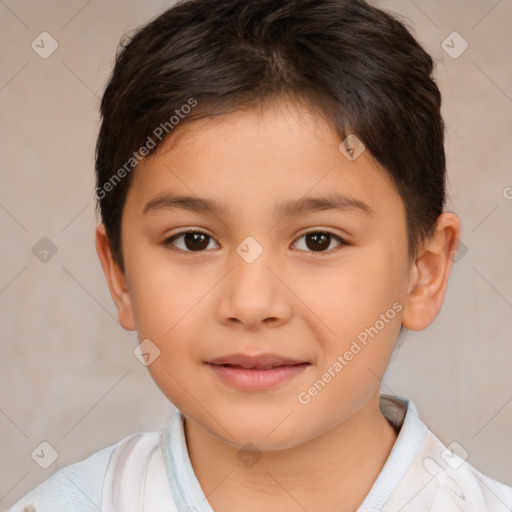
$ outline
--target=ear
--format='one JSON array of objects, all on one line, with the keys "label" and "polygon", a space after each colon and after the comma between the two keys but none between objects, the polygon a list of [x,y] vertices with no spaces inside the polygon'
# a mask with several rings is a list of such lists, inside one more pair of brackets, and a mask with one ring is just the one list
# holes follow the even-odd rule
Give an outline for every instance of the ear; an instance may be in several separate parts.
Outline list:
[{"label": "ear", "polygon": [[402,325],[408,329],[416,331],[426,329],[434,320],[442,306],[446,291],[450,271],[459,245],[460,227],[459,217],[452,213],[442,213],[438,218],[435,232],[430,239],[426,241],[411,268],[409,292],[405,302],[404,312],[402,318]]},{"label": "ear", "polygon": [[118,264],[114,260],[109,239],[106,233],[105,227],[103,222],[96,227],[96,248],[109,288],[112,297],[118,312],[118,318],[120,323],[124,329],[133,331],[136,329],[134,319],[131,301],[126,279]]}]

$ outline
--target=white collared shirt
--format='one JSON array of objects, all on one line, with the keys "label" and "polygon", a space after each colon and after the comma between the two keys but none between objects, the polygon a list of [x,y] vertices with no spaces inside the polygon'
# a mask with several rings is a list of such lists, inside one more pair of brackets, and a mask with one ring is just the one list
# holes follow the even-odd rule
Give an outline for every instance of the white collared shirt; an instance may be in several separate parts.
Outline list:
[{"label": "white collared shirt", "polygon": [[[204,494],[193,470],[186,445],[183,414],[176,410],[164,431],[139,433],[134,434],[78,463],[63,468],[24,497],[6,512],[71,512],[75,511],[128,512],[214,512]],[[414,403],[402,396],[380,395],[380,408],[384,415],[399,433],[391,452],[383,468],[357,512],[512,512],[512,487],[485,476],[440,441],[419,418]]]}]

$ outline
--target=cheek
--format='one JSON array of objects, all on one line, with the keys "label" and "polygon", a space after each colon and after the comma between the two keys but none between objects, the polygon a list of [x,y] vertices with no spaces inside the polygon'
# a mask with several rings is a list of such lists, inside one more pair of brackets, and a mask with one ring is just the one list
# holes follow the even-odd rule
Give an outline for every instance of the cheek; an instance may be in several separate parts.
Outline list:
[{"label": "cheek", "polygon": [[207,276],[203,279],[188,271],[182,266],[174,266],[169,263],[169,258],[163,253],[148,250],[146,254],[133,254],[130,281],[131,301],[139,337],[149,338],[157,340],[162,339],[164,343],[185,320],[197,316],[197,307],[211,285]]},{"label": "cheek", "polygon": [[[197,364],[200,360],[197,344],[193,342],[202,338],[200,330],[208,313],[208,304],[203,298],[208,290],[207,286],[194,285],[192,280],[176,272],[159,273],[157,267],[152,267],[137,284],[134,288],[134,314],[139,340],[149,339],[158,347],[159,355],[147,368],[152,378],[165,396],[178,408],[186,408],[188,394],[183,389],[190,389],[192,384],[196,379]],[[193,394],[198,400],[202,399],[202,389],[197,389]]]},{"label": "cheek", "polygon": [[326,273],[324,279],[317,275],[317,284],[308,291],[308,304],[327,327],[324,345],[327,360],[323,362],[328,365],[338,356],[348,351],[347,358],[357,359],[360,363],[381,368],[381,361],[385,365],[388,357],[391,353],[401,324],[401,311],[403,307],[405,283],[405,269],[402,258],[398,257],[384,245],[375,245],[364,252],[360,251],[357,258],[348,258],[346,267],[340,266]]},{"label": "cheek", "polygon": [[181,375],[188,370],[182,362],[199,360],[197,344],[190,341],[201,339],[201,329],[205,321],[212,314],[208,299],[208,293],[215,282],[215,276],[207,275],[201,276],[196,272],[188,271],[183,267],[170,265],[165,255],[158,254],[154,255],[141,254],[139,259],[133,257],[131,271],[131,301],[139,340],[150,339],[160,350],[159,359],[148,368],[152,374],[159,374],[167,380],[171,380],[166,370],[175,375]]}]

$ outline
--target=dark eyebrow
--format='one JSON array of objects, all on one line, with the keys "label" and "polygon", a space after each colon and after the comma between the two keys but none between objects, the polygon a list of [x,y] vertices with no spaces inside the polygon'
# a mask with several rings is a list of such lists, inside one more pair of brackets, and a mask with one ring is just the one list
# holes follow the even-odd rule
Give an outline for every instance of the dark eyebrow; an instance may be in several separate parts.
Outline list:
[{"label": "dark eyebrow", "polygon": [[143,208],[143,214],[152,211],[164,209],[181,209],[203,213],[212,213],[219,215],[229,216],[230,212],[227,206],[215,199],[211,199],[182,195],[167,195],[157,197],[149,201]]},{"label": "dark eyebrow", "polygon": [[290,200],[277,203],[274,209],[274,216],[295,215],[299,215],[305,213],[329,210],[356,211],[372,217],[376,215],[374,210],[367,204],[363,201],[336,193],[329,194],[316,197],[303,197],[297,200]]},{"label": "dark eyebrow", "polygon": [[[336,193],[315,197],[303,197],[297,200],[293,200],[281,201],[275,205],[273,213],[274,217],[289,215],[298,215],[306,213],[328,210],[356,211],[371,216],[375,216],[374,210],[367,204],[362,201]],[[165,195],[154,198],[147,203],[143,209],[143,213],[164,209],[181,209],[203,213],[214,213],[215,215],[229,217],[230,211],[228,206],[215,199],[204,198],[182,195]]]}]

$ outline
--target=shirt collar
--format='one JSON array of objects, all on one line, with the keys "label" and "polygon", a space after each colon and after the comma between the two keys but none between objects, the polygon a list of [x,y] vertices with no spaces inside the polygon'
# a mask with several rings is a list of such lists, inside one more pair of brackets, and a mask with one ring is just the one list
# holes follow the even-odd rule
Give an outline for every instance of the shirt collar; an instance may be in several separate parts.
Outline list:
[{"label": "shirt collar", "polygon": [[[382,413],[399,434],[383,468],[357,512],[379,512],[400,482],[422,448],[428,428],[418,416],[414,403],[406,398],[400,396],[381,394],[379,404]],[[164,459],[171,489],[178,510],[195,510],[199,512],[214,512],[206,498],[193,470],[186,445],[183,414],[176,409],[163,435],[163,447]]]},{"label": "shirt collar", "polygon": [[427,427],[419,417],[414,403],[406,398],[400,396],[381,394],[379,403],[381,411],[391,425],[399,432],[394,445],[380,473],[363,502],[356,512],[379,512],[401,481],[421,450],[427,433]]}]

